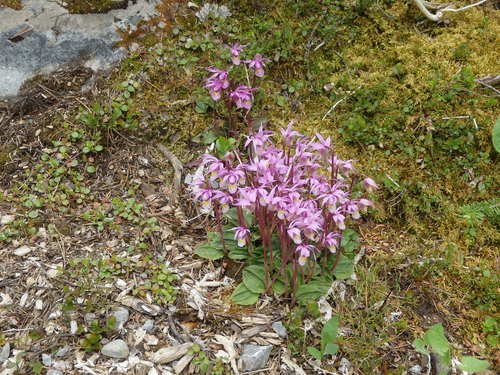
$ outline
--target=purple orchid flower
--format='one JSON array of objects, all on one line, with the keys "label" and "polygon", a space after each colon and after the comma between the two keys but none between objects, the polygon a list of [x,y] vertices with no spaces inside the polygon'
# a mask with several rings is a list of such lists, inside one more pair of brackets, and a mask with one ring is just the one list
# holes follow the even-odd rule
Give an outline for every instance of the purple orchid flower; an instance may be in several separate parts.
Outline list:
[{"label": "purple orchid flower", "polygon": [[230,95],[231,100],[235,103],[237,108],[242,108],[250,110],[252,106],[253,97],[254,99],[253,93],[256,89],[245,86],[238,86]]},{"label": "purple orchid flower", "polygon": [[230,50],[231,54],[232,63],[235,65],[240,65],[241,61],[240,56],[241,51],[248,45],[242,45],[238,43],[236,43],[231,46],[225,46]]},{"label": "purple orchid flower", "polygon": [[299,253],[299,257],[298,262],[301,266],[304,266],[307,261],[311,255],[311,254],[315,249],[316,248],[312,245],[298,245],[295,251]]},{"label": "purple orchid flower", "polygon": [[292,130],[293,125],[295,120],[291,120],[293,121],[290,121],[286,129],[280,129],[284,144],[289,147],[291,147],[293,142],[293,138],[296,137],[302,137],[302,134],[296,131]]},{"label": "purple orchid flower", "polygon": [[249,60],[245,60],[244,62],[248,64],[249,67],[254,69],[255,75],[256,76],[260,78],[264,76],[264,67],[266,62],[270,62],[270,60],[261,56],[260,54],[256,54],[253,59]]},{"label": "purple orchid flower", "polygon": [[224,70],[220,70],[215,68],[208,68],[207,70],[213,73],[207,80],[205,87],[208,89],[211,96],[214,101],[218,101],[222,96],[222,92],[229,87],[228,72]]},{"label": "purple orchid flower", "polygon": [[331,253],[335,253],[336,252],[339,245],[339,240],[341,236],[340,233],[333,232],[329,232],[325,237],[324,243]]},{"label": "purple orchid flower", "polygon": [[372,178],[367,177],[363,180],[363,184],[365,188],[368,192],[373,192],[373,191],[378,189],[378,186]]},{"label": "purple orchid flower", "polygon": [[239,247],[243,247],[246,245],[250,235],[250,231],[249,229],[245,227],[239,226],[240,227],[235,227],[230,230],[235,230],[235,234],[234,239],[238,241],[238,245]]}]

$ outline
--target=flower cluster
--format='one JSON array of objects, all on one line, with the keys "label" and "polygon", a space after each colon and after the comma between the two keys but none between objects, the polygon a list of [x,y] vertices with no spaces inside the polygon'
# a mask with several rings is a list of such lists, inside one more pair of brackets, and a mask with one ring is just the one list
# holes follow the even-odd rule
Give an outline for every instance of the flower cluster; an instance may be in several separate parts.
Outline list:
[{"label": "flower cluster", "polygon": [[[227,103],[233,103],[237,108],[250,110],[254,99],[253,92],[257,89],[244,85],[234,87],[229,80],[229,70],[222,70],[212,67],[207,70],[212,73],[207,80],[205,86],[209,91],[210,95],[214,101],[218,101],[226,94],[225,98],[228,99]],[[269,59],[263,57],[259,54],[256,54],[253,59],[243,61],[249,68],[253,70],[256,77],[264,77],[264,68]],[[246,46],[236,42],[233,46],[225,46],[230,50],[232,65],[237,66],[241,64],[241,53]]]},{"label": "flower cluster", "polygon": [[[249,245],[250,225],[256,225],[259,229],[265,251],[273,253],[271,237],[275,233],[279,236],[282,262],[296,261],[303,266],[309,258],[337,252],[347,220],[360,218],[360,213],[374,204],[365,198],[353,198],[352,187],[362,185],[368,192],[378,187],[374,181],[356,172],[351,161],[338,159],[332,147],[330,138],[324,138],[318,134],[311,139],[293,130],[291,122],[287,128],[281,130],[281,140],[274,141],[275,133],[262,129],[249,136],[245,145],[248,149],[249,160],[244,160],[235,152],[228,153],[222,160],[210,155],[204,155],[202,163],[204,173],[193,180],[192,186],[196,200],[200,200],[204,211],[227,212],[230,207],[236,207],[239,214],[239,226],[233,229],[239,246]],[[243,209],[253,213],[254,223],[244,222]]]}]

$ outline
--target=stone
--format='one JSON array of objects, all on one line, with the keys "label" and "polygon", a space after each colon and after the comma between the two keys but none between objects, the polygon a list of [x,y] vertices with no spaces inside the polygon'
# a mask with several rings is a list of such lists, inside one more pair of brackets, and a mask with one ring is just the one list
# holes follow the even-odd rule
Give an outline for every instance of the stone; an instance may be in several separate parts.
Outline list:
[{"label": "stone", "polygon": [[[17,256],[24,256],[30,253],[32,250],[33,249],[26,245],[24,245],[14,250],[14,254]],[[1,73],[0,71],[0,75],[1,77]],[[0,48],[1,50],[1,46]]]},{"label": "stone", "polygon": [[272,323],[272,328],[276,334],[277,334],[282,338],[287,338],[287,329],[286,329],[281,321],[276,322]]},{"label": "stone", "polygon": [[184,370],[187,367],[194,357],[194,355],[190,354],[186,354],[178,361],[177,362],[173,367],[175,374],[181,374]]},{"label": "stone", "polygon": [[67,355],[71,349],[70,346],[67,345],[63,347],[59,349],[58,349],[54,356],[59,358],[63,357]]},{"label": "stone", "polygon": [[149,319],[147,320],[146,320],[142,327],[143,330],[147,332],[152,331],[154,328],[154,320]]},{"label": "stone", "polygon": [[129,350],[128,346],[126,342],[120,339],[118,339],[108,343],[102,347],[101,352],[104,355],[113,358],[122,359],[127,358],[129,354]]},{"label": "stone", "polygon": [[193,343],[189,342],[183,344],[174,346],[166,347],[160,349],[151,356],[152,361],[158,364],[166,364],[178,359],[184,356],[189,350],[193,345]]},{"label": "stone", "polygon": [[60,370],[51,369],[47,371],[46,375],[63,375],[62,372],[58,371]]},{"label": "stone", "polygon": [[94,14],[70,14],[59,2],[46,0],[23,0],[23,8],[19,10],[5,7],[0,8],[0,61],[0,100],[17,101],[21,87],[25,82],[39,74],[48,74],[62,68],[78,65],[91,69],[95,72],[109,71],[111,67],[126,55],[125,48],[114,48],[115,43],[121,39],[117,28],[125,29],[151,17],[156,12],[155,8],[159,0],[150,1],[146,0],[129,1],[125,9],[114,9],[106,13]]},{"label": "stone", "polygon": [[10,345],[11,344],[7,343],[2,347],[2,349],[0,352],[0,365],[8,359],[10,355]]},{"label": "stone", "polygon": [[12,215],[5,215],[0,217],[0,225],[5,225],[9,224],[15,220],[15,217]]},{"label": "stone", "polygon": [[42,357],[42,362],[44,366],[49,367],[52,365],[52,358],[49,354],[43,353],[41,357]]},{"label": "stone", "polygon": [[264,368],[266,365],[272,350],[272,346],[261,346],[248,344],[243,346],[243,352],[240,358],[242,363],[242,370],[246,372],[247,371],[255,371]]},{"label": "stone", "polygon": [[119,306],[114,308],[111,315],[116,318],[116,324],[115,328],[116,330],[120,330],[124,328],[125,323],[128,321],[129,317],[129,310],[123,307]]},{"label": "stone", "polygon": [[414,365],[408,369],[409,373],[411,373],[413,375],[420,375],[422,372],[422,367],[419,365]]}]

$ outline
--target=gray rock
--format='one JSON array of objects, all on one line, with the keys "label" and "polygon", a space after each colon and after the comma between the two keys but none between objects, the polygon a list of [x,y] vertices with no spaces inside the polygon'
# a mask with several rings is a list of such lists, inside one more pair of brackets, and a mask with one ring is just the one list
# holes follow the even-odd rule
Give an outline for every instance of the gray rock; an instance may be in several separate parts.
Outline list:
[{"label": "gray rock", "polygon": [[159,350],[151,355],[151,359],[154,363],[161,364],[166,364],[176,360],[184,356],[189,350],[193,346],[193,342],[189,342],[180,345],[172,346],[159,349]]},{"label": "gray rock", "polygon": [[56,357],[60,358],[66,356],[69,352],[71,348],[69,348],[71,347],[67,345],[59,349],[58,350],[54,355]]},{"label": "gray rock", "polygon": [[241,356],[242,366],[242,371],[253,371],[261,369],[265,367],[270,355],[272,350],[272,346],[260,346],[249,344],[243,346],[243,352]]},{"label": "gray rock", "polygon": [[0,217],[0,225],[6,225],[14,221],[15,219],[16,218],[12,215],[5,215]]},{"label": "gray rock", "polygon": [[146,320],[142,327],[143,330],[147,332],[152,331],[154,328],[154,320],[149,319],[147,320]]},{"label": "gray rock", "polygon": [[60,370],[50,369],[52,370],[48,370],[46,374],[47,375],[63,375],[62,372],[58,371]]},{"label": "gray rock", "polygon": [[287,329],[286,329],[281,321],[276,322],[272,323],[272,328],[276,334],[277,334],[282,338],[287,338]]},{"label": "gray rock", "polygon": [[83,66],[96,71],[107,71],[127,54],[124,48],[115,49],[114,44],[121,38],[116,29],[136,24],[143,19],[147,19],[155,13],[155,7],[158,1],[138,0],[134,2],[129,1],[126,9],[116,9],[103,14],[71,14],[57,2],[46,0],[23,0],[23,7],[20,11],[9,8],[0,8],[0,60],[0,100],[15,101],[22,85],[31,78],[39,74],[48,74],[62,67],[73,66]]},{"label": "gray rock", "polygon": [[[29,254],[32,250],[33,249],[28,246],[24,245],[14,250],[14,254],[17,256],[23,256]],[[1,67],[0,69],[0,78],[1,76]],[[1,45],[0,48],[1,50]]]},{"label": "gray rock", "polygon": [[114,329],[119,330],[123,329],[124,325],[128,321],[129,317],[129,310],[123,307],[119,306],[114,308],[111,315],[115,317],[116,321],[116,325]]},{"label": "gray rock", "polygon": [[49,367],[52,365],[52,358],[49,354],[43,353],[41,357],[42,357],[42,362],[44,366]]},{"label": "gray rock", "polygon": [[422,367],[419,365],[414,365],[408,369],[409,373],[411,373],[413,375],[420,375],[422,372]]},{"label": "gray rock", "polygon": [[7,343],[2,347],[2,349],[0,352],[0,364],[1,364],[7,360],[9,358],[10,354],[10,345],[11,344]]},{"label": "gray rock", "polygon": [[101,352],[104,355],[113,358],[122,359],[127,358],[129,354],[129,350],[128,346],[126,342],[120,339],[118,339],[108,343],[102,347]]}]

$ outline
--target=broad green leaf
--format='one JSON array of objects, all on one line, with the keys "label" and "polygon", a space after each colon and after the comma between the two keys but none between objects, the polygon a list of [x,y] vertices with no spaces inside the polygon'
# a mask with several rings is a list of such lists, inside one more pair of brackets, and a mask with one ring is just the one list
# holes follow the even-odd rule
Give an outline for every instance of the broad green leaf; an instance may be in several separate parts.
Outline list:
[{"label": "broad green leaf", "polygon": [[321,332],[321,350],[324,352],[327,345],[330,344],[334,343],[337,339],[337,334],[339,326],[339,319],[337,316],[333,316],[335,317],[330,318],[327,323],[325,323]]},{"label": "broad green leaf", "polygon": [[425,348],[426,344],[423,339],[418,338],[420,339],[415,339],[412,344],[416,351],[420,353],[425,355],[429,355],[431,353]]},{"label": "broad green leaf", "polygon": [[433,326],[426,331],[424,338],[425,343],[431,347],[433,352],[442,356],[446,357],[450,350],[450,345],[444,333],[444,329],[441,323],[440,323]]},{"label": "broad green leaf", "polygon": [[466,371],[470,373],[473,373],[486,370],[490,367],[490,363],[489,362],[484,360],[480,360],[470,356],[465,356],[460,359],[461,363],[462,364],[458,366],[461,370]]},{"label": "broad green leaf", "polygon": [[500,153],[500,115],[497,119],[493,128],[492,135],[492,142],[494,147],[496,151]]},{"label": "broad green leaf", "polygon": [[306,304],[311,301],[315,301],[328,292],[331,284],[323,281],[316,281],[314,280],[306,284],[299,285],[296,292],[297,301],[303,304]]},{"label": "broad green leaf", "polygon": [[263,266],[253,265],[246,267],[243,271],[243,282],[250,291],[254,293],[263,293],[265,290],[265,281],[264,283],[265,275],[265,271]]},{"label": "broad green leaf", "polygon": [[251,305],[256,303],[258,299],[259,295],[258,293],[254,293],[249,290],[242,282],[233,292],[231,298],[234,302],[240,305]]},{"label": "broad green leaf", "polygon": [[273,283],[272,288],[274,293],[278,295],[283,295],[281,294],[285,293],[286,288],[284,283],[282,280],[278,279]]},{"label": "broad green leaf", "polygon": [[340,347],[336,344],[335,344],[330,343],[326,345],[325,349],[323,354],[325,355],[326,354],[335,355],[337,352],[339,348]]},{"label": "broad green leaf", "polygon": [[248,249],[245,247],[241,247],[235,246],[237,247],[231,248],[229,250],[228,256],[230,259],[237,260],[246,260],[248,257]]},{"label": "broad green leaf", "polygon": [[212,245],[208,243],[204,243],[196,248],[195,253],[199,256],[206,259],[212,260],[216,260],[224,257],[224,253],[222,249],[215,247]]},{"label": "broad green leaf", "polygon": [[350,229],[346,229],[343,233],[343,235],[341,243],[341,247],[347,252],[351,252],[357,248],[359,243],[358,238],[359,238],[358,234],[354,231]]},{"label": "broad green leaf", "polygon": [[354,261],[348,257],[342,254],[335,268],[333,273],[337,280],[338,279],[343,280],[348,279],[350,278],[354,271]]},{"label": "broad green leaf", "polygon": [[317,349],[313,347],[309,346],[307,349],[308,353],[313,357],[318,360],[321,360],[322,358],[322,353]]}]

